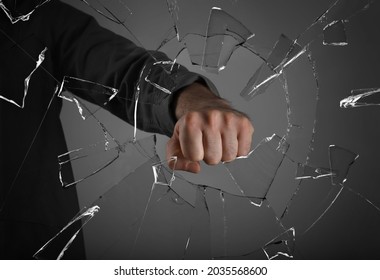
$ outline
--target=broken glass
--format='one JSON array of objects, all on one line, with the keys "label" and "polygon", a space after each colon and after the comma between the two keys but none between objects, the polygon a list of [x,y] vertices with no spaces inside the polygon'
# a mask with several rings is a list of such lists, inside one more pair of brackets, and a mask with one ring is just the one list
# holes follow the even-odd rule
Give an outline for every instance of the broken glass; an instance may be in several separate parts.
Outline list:
[{"label": "broken glass", "polygon": [[[209,220],[205,203],[203,197],[203,191],[196,189],[197,203],[193,206],[184,201],[181,197],[170,188],[171,183],[176,180],[165,162],[160,162],[156,155],[148,160],[106,192],[99,196],[94,205],[98,211],[94,219],[84,229],[84,239],[87,245],[87,257],[93,259],[116,258],[124,259],[135,258],[139,259],[156,258],[199,258],[210,257],[210,250],[206,248],[210,245],[208,225]],[[60,241],[52,239],[37,255],[45,255],[44,251],[48,250],[49,245],[55,248],[59,247]],[[71,235],[69,240],[74,240],[77,235]],[[68,245],[61,251],[70,250]],[[79,220],[74,218],[70,225]],[[140,177],[139,184],[135,181]],[[150,170],[151,176],[146,176]]]},{"label": "broken glass", "polygon": [[216,258],[241,256],[261,248],[273,238],[283,232],[283,228],[275,216],[273,211],[265,199],[260,207],[258,206],[249,199],[245,197],[234,196],[212,188],[206,188],[206,200],[210,214],[211,242],[212,256]]},{"label": "broken glass", "polygon": [[[318,172],[313,169],[314,173],[325,172],[320,176],[316,176],[313,178],[323,180],[323,183],[314,184],[317,180],[305,180],[301,182],[300,187],[293,197],[289,204],[289,208],[283,213],[286,222],[288,214],[291,220],[292,219],[299,215],[293,215],[289,212],[296,211],[297,207],[301,207],[298,205],[306,204],[313,205],[307,215],[303,215],[291,221],[292,225],[297,223],[297,228],[303,234],[310,230],[327,212],[333,205],[338,198],[342,191],[351,165],[355,162],[358,157],[358,155],[342,147],[331,145],[328,151],[329,165],[330,165],[329,169],[318,168]],[[325,180],[319,178],[331,179],[330,185]],[[304,173],[300,178],[297,175],[296,179],[302,179],[302,177],[305,179]],[[310,171],[311,167],[304,169],[301,171]],[[308,192],[304,192],[304,188],[309,188]],[[307,175],[306,179],[312,177],[311,175]],[[312,195],[312,197],[307,196]]]},{"label": "broken glass", "polygon": [[283,34],[281,34],[279,40],[275,44],[268,58],[253,75],[249,82],[245,88],[241,93],[241,95],[248,100],[250,100],[258,94],[262,94],[271,83],[282,74],[284,68],[292,63],[300,56],[305,52],[305,49],[302,49],[301,46],[295,43]]},{"label": "broken glass", "polygon": [[[67,151],[57,151],[50,163],[61,165],[61,175],[46,171],[43,176],[55,176],[64,186],[77,189],[81,206],[88,206],[36,254],[36,258],[70,258],[70,251],[78,247],[82,233],[88,259],[116,259],[269,258],[340,258],[347,252],[346,246],[353,252],[350,258],[364,255],[359,247],[367,248],[372,259],[377,240],[379,215],[376,161],[378,157],[375,128],[378,123],[377,112],[368,105],[378,105],[378,88],[369,88],[377,83],[377,65],[370,65],[379,47],[369,29],[378,26],[377,13],[379,6],[373,1],[321,1],[314,3],[270,1],[266,3],[243,3],[239,1],[217,1],[218,9],[209,1],[84,1],[74,0],[69,2],[95,14],[100,22],[115,31],[150,49],[158,48],[167,53],[172,60],[163,59],[159,56],[141,72],[135,95],[135,127],[123,125],[103,110],[118,98],[118,90],[94,81],[65,76],[58,98],[45,106],[47,118],[57,102],[64,102],[64,111],[61,117],[65,128],[68,147]],[[216,84],[221,96],[229,99],[236,108],[249,114],[255,126],[254,149],[249,155],[214,167],[202,166],[201,175],[191,175],[169,169],[163,159],[166,138],[137,131],[137,121],[140,115],[136,105],[146,102],[146,97],[139,95],[139,87],[148,86],[155,97],[154,102],[158,105],[178,87],[172,79],[165,79],[165,84],[155,82],[154,73],[158,68],[167,74],[173,75],[178,67],[173,61],[181,63],[192,70],[203,74]],[[31,53],[25,67],[23,80],[12,85],[20,93],[33,84],[34,70],[42,63],[45,45],[41,44],[39,53]],[[36,132],[36,139],[24,139],[31,151],[20,144],[10,165],[20,166],[22,176],[24,167],[32,165],[27,159],[23,164],[18,154],[38,154],[40,141],[39,128],[33,124],[30,129]],[[349,92],[352,88],[351,96],[342,100],[340,104],[343,108],[367,106],[359,115],[352,110],[336,111],[338,91]],[[89,94],[103,107],[91,104],[76,95],[79,90]],[[2,90],[1,96],[23,105],[23,94],[17,98]],[[29,40],[10,43],[21,51],[29,44]],[[356,221],[346,227],[330,229],[332,224],[340,224],[348,220]],[[31,15],[25,14],[16,21],[28,20]],[[42,115],[41,129],[48,127]],[[347,46],[344,50],[325,46]],[[372,251],[362,240],[370,240]],[[333,246],[316,246],[322,241]],[[359,153],[361,161],[352,166]],[[0,137],[2,146],[6,139]],[[294,254],[296,249],[303,254]],[[13,178],[20,175],[9,174]]]},{"label": "broken glass", "polygon": [[286,257],[289,258],[293,258],[293,254],[295,249],[295,230],[294,228],[290,228],[280,235],[276,237],[265,245],[263,248],[263,250],[269,260],[276,258],[281,255]]},{"label": "broken glass", "polygon": [[[39,54],[33,54],[25,53],[22,46],[32,43],[35,38],[30,37],[20,42],[16,42],[12,40],[10,49],[7,52],[8,55],[17,56],[16,60],[25,62],[25,66],[22,72],[25,76],[23,82],[17,81],[19,84],[11,89],[5,84],[5,80],[0,83],[1,92],[0,93],[0,99],[8,102],[22,109],[24,108],[31,78],[35,71],[40,67],[43,62],[45,58],[45,53],[48,49],[46,47],[41,50]],[[11,77],[16,74],[19,74],[20,69],[18,69],[13,65],[8,65],[8,63],[4,61],[2,61],[3,68],[2,75],[4,78]],[[33,66],[31,58],[36,59],[36,60]],[[8,69],[8,66],[12,69],[10,73],[5,69]],[[8,40],[7,34],[3,33]]]},{"label": "broken glass", "polygon": [[349,21],[350,19],[367,10],[373,2],[373,0],[358,0],[354,1],[344,0],[337,0],[332,2],[328,9],[323,12],[307,29],[298,36],[296,42],[304,46],[305,46],[311,43],[321,35],[324,37],[323,45],[344,46],[348,44],[346,36],[344,23]]},{"label": "broken glass", "polygon": [[2,99],[11,103],[22,109],[25,105],[25,99],[28,93],[29,84],[31,77],[35,71],[41,64],[44,60],[45,56],[45,51],[46,53],[47,49],[46,47],[39,55],[36,64],[35,68],[32,71],[25,79],[24,82],[24,94],[23,94],[21,102],[17,103],[17,101],[10,99],[7,98],[1,95],[0,94],[0,99]]},{"label": "broken glass", "polygon": [[299,180],[300,179],[317,179],[322,178],[328,176],[330,177],[334,175],[331,171],[330,173],[330,169],[325,168],[308,166],[309,165],[298,164],[297,172],[296,175],[295,179]]},{"label": "broken glass", "polygon": [[[221,9],[214,6],[210,11],[210,13],[205,41],[205,45],[203,53],[202,66],[205,69],[212,69],[212,71],[220,71],[225,67],[235,47],[242,44],[254,35],[241,23]],[[227,35],[233,37],[236,41],[234,44],[224,39]],[[228,50],[223,53],[222,50],[225,46]]]},{"label": "broken glass", "polygon": [[114,1],[114,3],[111,3],[113,7],[112,11],[109,7],[110,5],[110,0],[79,0],[81,1],[87,5],[92,9],[99,14],[103,16],[107,19],[112,21],[115,23],[120,24],[124,24],[125,21],[127,16],[131,14],[132,12],[125,2],[126,1],[120,0]]},{"label": "broken glass", "polygon": [[5,1],[0,1],[0,7],[5,13],[13,25],[19,21],[28,21],[35,10],[44,4],[50,1],[51,0],[33,0],[26,2],[22,3],[18,3],[15,1],[11,4],[13,8],[9,8],[9,5],[5,6],[3,2]]},{"label": "broken glass", "polygon": [[351,91],[351,95],[350,96],[345,98],[340,101],[340,107],[344,108],[359,107],[367,106],[380,105],[380,89],[378,88],[371,88],[367,89],[356,89]]},{"label": "broken glass", "polygon": [[348,45],[345,28],[345,23],[342,19],[338,21],[334,21],[330,23],[323,28],[323,43],[324,45],[337,46],[344,46]]},{"label": "broken glass", "polygon": [[344,184],[347,179],[348,172],[352,164],[357,160],[359,156],[353,152],[341,147],[334,145],[329,145],[329,155],[330,173],[334,174],[331,178],[333,185]]},{"label": "broken glass", "polygon": [[252,151],[246,156],[240,157],[233,161],[225,163],[225,165],[233,179],[236,183],[237,187],[243,196],[264,199],[275,176],[278,168],[280,166],[289,146],[285,141],[284,143],[279,136],[274,135],[265,139]]},{"label": "broken glass", "polygon": [[58,233],[50,240],[38,251],[37,251],[33,257],[36,259],[57,259],[59,260],[64,258],[66,250],[68,250],[75,240],[79,233],[86,224],[86,223],[90,221],[100,209],[98,206],[94,206],[88,209],[84,209]]}]

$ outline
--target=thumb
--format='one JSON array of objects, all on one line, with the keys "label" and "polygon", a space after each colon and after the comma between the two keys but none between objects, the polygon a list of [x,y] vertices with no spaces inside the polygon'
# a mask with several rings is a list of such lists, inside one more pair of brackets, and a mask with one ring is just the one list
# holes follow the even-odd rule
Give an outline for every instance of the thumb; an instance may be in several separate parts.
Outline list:
[{"label": "thumb", "polygon": [[[191,161],[185,158],[182,152],[180,142],[178,138],[174,133],[172,137],[172,138],[169,139],[167,143],[166,152],[166,158],[169,163],[169,166],[171,169],[180,170],[186,171],[194,173],[199,173],[201,168],[200,167],[200,163],[198,162]],[[170,160],[173,156],[177,156],[177,161],[170,161]]]}]

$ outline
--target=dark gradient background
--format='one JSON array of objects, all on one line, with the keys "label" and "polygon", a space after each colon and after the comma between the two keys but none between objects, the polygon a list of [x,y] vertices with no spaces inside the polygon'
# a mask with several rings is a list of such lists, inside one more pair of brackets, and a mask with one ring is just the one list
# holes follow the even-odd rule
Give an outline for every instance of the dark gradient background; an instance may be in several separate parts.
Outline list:
[{"label": "dark gradient background", "polygon": [[[344,109],[339,107],[339,101],[350,94],[352,89],[380,87],[379,50],[380,2],[376,0],[369,10],[354,16],[346,25],[348,47],[323,46],[321,36],[312,44],[310,49],[316,62],[319,85],[319,98],[315,114],[312,120],[316,119],[316,132],[313,150],[309,156],[311,166],[328,167],[328,146],[334,144],[349,149],[360,156],[351,168],[345,185],[366,197],[376,205],[380,205],[379,166],[378,160],[380,156],[379,146],[380,108],[376,106]],[[320,221],[306,233],[296,230],[296,244],[295,259],[379,259],[380,212],[345,188],[333,205]],[[180,35],[189,32],[205,34],[210,7],[220,7],[240,21],[256,35],[253,42],[257,39],[261,46],[269,51],[282,32],[293,39],[315,20],[334,1],[326,0],[261,0],[241,1],[181,0],[179,4]],[[250,116],[255,128],[253,148],[264,138],[273,134],[284,135],[287,126],[285,97],[280,83],[276,82],[271,85],[266,93],[248,102],[239,97],[239,93],[255,70],[261,63],[260,59],[244,49],[237,49],[230,59],[225,70],[216,75],[203,72],[197,67],[191,66],[186,51],[177,60],[192,70],[207,76],[215,83],[221,95]],[[156,49],[173,23],[164,0],[125,1],[133,13],[127,15],[126,24],[146,49]],[[76,109],[66,105],[62,114],[69,147],[87,146],[89,139],[103,139],[98,130],[90,132],[86,126],[79,123]],[[309,62],[303,57],[289,68],[290,91],[315,97],[316,86]],[[104,170],[101,175],[90,179],[78,188],[81,205],[88,205],[109,188],[117,179],[117,171]],[[276,212],[280,213],[290,193],[294,191],[295,182],[288,179],[295,175],[295,170],[284,166],[283,172],[290,176],[276,179],[269,195]],[[230,178],[217,171],[222,167],[204,167],[200,175],[182,174],[192,182],[217,187],[221,184],[231,184]],[[132,138],[133,128],[105,112],[100,112],[103,124],[119,139],[127,140]],[[95,16],[102,25],[137,42],[124,28],[101,17],[78,0],[65,0],[70,4]],[[308,199],[289,223],[300,221],[316,204],[311,191]],[[329,184],[329,179],[325,178],[306,184],[305,188],[322,188]],[[105,1],[110,9],[122,16],[127,9],[120,9],[119,1]],[[157,147],[160,157],[164,158],[166,137],[159,135]],[[312,103],[305,102],[298,107],[313,111]],[[300,140],[301,145],[309,145],[311,131],[304,140]],[[300,162],[306,162],[306,157],[301,153],[295,152]],[[138,138],[143,138],[147,133],[138,132]]]}]

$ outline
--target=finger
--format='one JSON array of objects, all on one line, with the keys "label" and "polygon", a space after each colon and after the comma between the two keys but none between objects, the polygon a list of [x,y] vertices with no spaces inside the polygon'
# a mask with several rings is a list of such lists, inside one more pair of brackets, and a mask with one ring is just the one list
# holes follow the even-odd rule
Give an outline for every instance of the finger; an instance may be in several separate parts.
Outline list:
[{"label": "finger", "polygon": [[203,133],[204,159],[203,157],[204,162],[205,162],[210,165],[214,165],[218,164],[221,160],[223,151],[222,145],[222,141],[221,136],[219,130],[214,130],[216,131],[209,129],[211,130],[205,130]]},{"label": "finger", "polygon": [[251,145],[253,132],[253,128],[252,126],[248,126],[248,127],[243,128],[239,131],[237,139],[238,139],[238,149],[237,156],[247,156],[251,149]]},{"label": "finger", "polygon": [[204,148],[202,138],[202,131],[194,125],[189,124],[187,125],[182,125],[179,129],[179,139],[180,147],[183,157],[191,161],[196,162],[201,161],[204,157]]},{"label": "finger", "polygon": [[[189,160],[184,157],[181,151],[180,144],[178,138],[174,137],[172,137],[167,143],[166,156],[168,163],[168,164],[171,169],[180,170],[186,171],[194,173],[199,173],[201,168],[199,162],[193,162]],[[177,157],[176,161],[171,160],[173,156]]]},{"label": "finger", "polygon": [[238,142],[237,135],[235,130],[228,130],[230,131],[225,131],[222,135],[222,146],[223,152],[221,160],[224,162],[232,161],[236,158],[238,151]]}]

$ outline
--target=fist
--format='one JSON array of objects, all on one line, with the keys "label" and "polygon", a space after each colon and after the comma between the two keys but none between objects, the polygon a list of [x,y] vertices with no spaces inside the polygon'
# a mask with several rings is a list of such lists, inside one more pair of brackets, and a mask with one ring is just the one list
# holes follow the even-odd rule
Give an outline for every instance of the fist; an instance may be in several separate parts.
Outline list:
[{"label": "fist", "polygon": [[[180,115],[171,138],[167,143],[166,155],[168,160],[173,156],[177,156],[177,161],[175,165],[175,170],[182,170],[197,173],[200,171],[200,161],[204,161],[206,164],[215,165],[221,162],[232,161],[237,157],[247,155],[250,151],[252,136],[254,130],[250,120],[246,115],[234,109],[224,100],[211,93],[211,95],[201,91],[209,91],[206,87],[199,85],[202,88],[191,88],[181,94],[177,107],[180,111],[176,110],[176,116]],[[183,94],[189,94],[193,98],[185,98],[181,100]],[[184,102],[189,104],[179,103]]]}]

